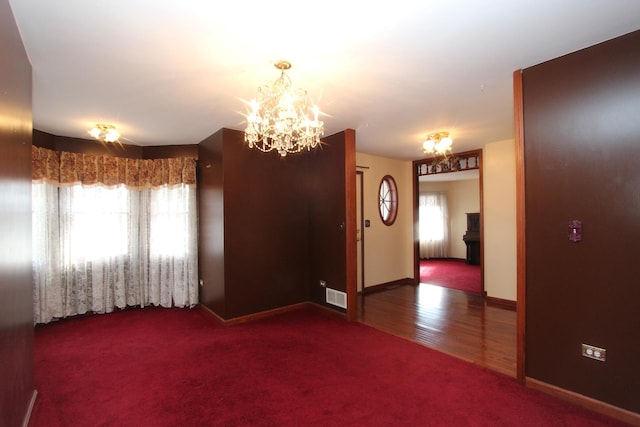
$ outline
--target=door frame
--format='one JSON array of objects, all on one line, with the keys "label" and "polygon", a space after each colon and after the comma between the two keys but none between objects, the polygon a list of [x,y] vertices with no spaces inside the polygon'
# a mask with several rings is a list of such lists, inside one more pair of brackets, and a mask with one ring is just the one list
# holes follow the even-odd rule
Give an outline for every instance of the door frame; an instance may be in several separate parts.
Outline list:
[{"label": "door frame", "polygon": [[360,292],[364,294],[365,284],[365,272],[364,268],[365,264],[364,259],[365,253],[364,238],[365,240],[364,231],[364,173],[361,171],[356,171],[356,187],[359,183],[359,188],[356,189],[356,193],[360,191],[360,196],[359,200],[356,200],[357,205],[356,212],[360,212],[359,222],[357,225],[357,230],[360,230],[360,240],[358,241],[356,236],[357,245],[360,252],[360,261],[357,266],[357,270],[362,288]]},{"label": "door frame", "polygon": [[[432,164],[436,158],[433,157],[429,158],[412,161],[413,167],[413,184],[414,240],[414,282],[416,285],[420,283],[419,231],[419,168],[423,165]],[[483,172],[482,149],[478,149],[450,155],[463,157],[473,155],[477,156],[477,168],[479,171],[479,200],[480,222],[480,249],[481,291],[482,296],[486,298],[486,293],[484,283],[484,217],[483,204]],[[441,173],[454,173],[459,170],[451,170],[446,172],[438,172]]]}]

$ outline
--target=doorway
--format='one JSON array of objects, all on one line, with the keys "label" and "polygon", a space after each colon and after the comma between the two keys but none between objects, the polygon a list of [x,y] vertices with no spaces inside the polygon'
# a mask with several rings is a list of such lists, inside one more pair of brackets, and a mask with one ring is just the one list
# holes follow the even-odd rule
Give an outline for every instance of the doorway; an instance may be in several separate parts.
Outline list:
[{"label": "doorway", "polygon": [[[470,194],[467,190],[458,192],[455,211],[456,219],[456,227],[452,227],[451,234],[453,239],[458,239],[452,247],[453,257],[466,258],[466,244],[462,242],[467,226],[466,217],[459,218],[463,214],[468,213],[469,206],[478,207],[479,216],[480,240],[479,246],[480,250],[479,262],[480,266],[480,294],[485,295],[484,285],[483,244],[483,225],[482,150],[474,150],[452,155],[447,159],[439,160],[432,158],[413,161],[414,189],[413,199],[414,203],[414,234],[416,238],[414,244],[414,277],[417,284],[420,280],[420,260],[419,199],[421,182],[453,182],[474,179],[477,184],[477,193]],[[464,198],[477,196],[477,200],[468,205]]]},{"label": "doorway", "polygon": [[[370,292],[357,300],[367,307],[359,310],[359,320],[368,325],[411,340],[451,355],[465,359],[511,376],[515,376],[515,312],[503,308],[487,305],[484,296],[426,284],[419,284],[418,207],[419,183],[418,178],[424,170],[432,164],[433,160],[427,159],[413,162],[412,182],[413,188],[411,193],[413,206],[414,277],[412,286],[388,286],[378,292]],[[482,214],[482,189],[481,150],[454,155],[474,157],[472,162],[465,158],[462,169],[477,169],[477,190]],[[449,170],[437,175],[448,176],[458,172]]]},{"label": "doorway", "polygon": [[480,295],[484,292],[482,285],[480,239],[479,229],[480,199],[479,169],[419,176],[417,193],[418,203],[418,233],[419,247],[418,252],[420,275],[416,278],[422,283],[428,283],[446,288],[462,290]]}]

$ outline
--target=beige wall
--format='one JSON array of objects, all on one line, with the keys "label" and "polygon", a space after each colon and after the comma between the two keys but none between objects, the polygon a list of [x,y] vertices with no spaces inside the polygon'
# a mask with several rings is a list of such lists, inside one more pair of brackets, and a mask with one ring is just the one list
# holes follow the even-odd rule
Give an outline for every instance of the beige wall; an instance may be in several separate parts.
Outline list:
[{"label": "beige wall", "polygon": [[[412,166],[411,161],[402,161],[361,153],[356,153],[356,165],[366,167],[356,169],[363,172],[363,218],[370,220],[371,226],[363,229],[364,252],[365,256],[364,279],[364,287],[372,286],[406,278],[413,278],[413,201]],[[380,181],[386,175],[391,175],[394,179],[398,188],[398,215],[393,225],[387,226],[383,224],[378,211],[378,192]]]},{"label": "beige wall", "polygon": [[420,192],[446,192],[447,196],[447,204],[449,220],[449,242],[447,254],[449,258],[453,258],[466,259],[466,246],[462,238],[467,228],[466,217],[466,213],[476,212],[480,212],[480,194],[479,179],[472,179],[468,180],[435,182],[420,182]]},{"label": "beige wall", "polygon": [[515,144],[513,140],[507,140],[487,144],[484,148],[483,156],[484,240],[484,285],[488,296],[514,301],[516,300],[516,210],[515,169]]},{"label": "beige wall", "polygon": [[[413,277],[413,218],[412,187],[413,171],[411,162],[394,160],[362,153],[356,153],[356,164],[370,169],[357,169],[364,172],[364,218],[371,220],[371,228],[364,228],[365,262],[365,287]],[[512,301],[516,301],[516,231],[515,192],[515,147],[513,139],[486,144],[483,151],[484,267],[484,285],[488,296]],[[477,212],[479,208],[478,180],[461,181],[460,187],[453,190],[447,186],[446,190],[453,192],[450,203],[453,216],[462,216],[461,228],[451,230],[452,244],[460,244],[459,248],[451,248],[451,257],[466,258],[466,248],[461,238],[466,228],[466,212]],[[399,194],[399,213],[395,224],[389,227],[382,224],[377,209],[377,193],[380,180],[386,174],[392,175],[397,182]]]}]

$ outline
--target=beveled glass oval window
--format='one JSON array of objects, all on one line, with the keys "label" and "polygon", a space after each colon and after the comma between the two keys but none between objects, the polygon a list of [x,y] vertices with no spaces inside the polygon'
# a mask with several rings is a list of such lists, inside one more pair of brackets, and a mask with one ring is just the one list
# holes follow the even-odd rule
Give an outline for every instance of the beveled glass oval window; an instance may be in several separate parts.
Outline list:
[{"label": "beveled glass oval window", "polygon": [[397,214],[398,199],[397,194],[397,187],[395,181],[392,176],[386,175],[381,180],[379,188],[379,211],[381,219],[384,224],[389,226],[393,224],[396,218]]}]

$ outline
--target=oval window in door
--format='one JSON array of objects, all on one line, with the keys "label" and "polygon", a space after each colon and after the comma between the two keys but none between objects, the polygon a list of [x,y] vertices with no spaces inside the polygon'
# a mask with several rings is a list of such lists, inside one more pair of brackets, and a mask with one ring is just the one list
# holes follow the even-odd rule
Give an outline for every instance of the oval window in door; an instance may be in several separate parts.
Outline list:
[{"label": "oval window in door", "polygon": [[392,225],[395,221],[397,214],[398,200],[396,183],[392,176],[386,175],[381,180],[379,188],[379,211],[382,222],[388,226]]}]

